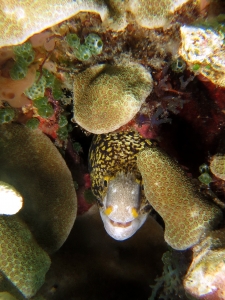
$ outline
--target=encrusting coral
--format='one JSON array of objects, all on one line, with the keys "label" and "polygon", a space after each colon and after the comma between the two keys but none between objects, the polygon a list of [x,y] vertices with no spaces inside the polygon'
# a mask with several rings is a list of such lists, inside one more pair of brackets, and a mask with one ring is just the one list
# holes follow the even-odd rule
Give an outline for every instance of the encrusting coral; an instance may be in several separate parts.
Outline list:
[{"label": "encrusting coral", "polygon": [[165,223],[165,239],[168,244],[175,249],[182,250],[189,248],[198,243],[201,237],[207,232],[216,227],[222,218],[222,212],[217,206],[205,199],[201,193],[199,193],[194,185],[177,163],[166,154],[158,148],[153,147],[140,152],[137,157],[137,164],[143,178],[144,190],[146,197],[153,207],[161,216]]},{"label": "encrusting coral", "polygon": [[104,64],[91,67],[75,76],[74,81],[74,121],[78,123],[83,128],[90,132],[98,134],[111,132],[128,123],[136,114],[145,100],[152,90],[153,84],[152,78],[149,72],[141,65],[134,63],[129,63],[122,65],[115,65],[113,66]]},{"label": "encrusting coral", "polygon": [[187,63],[191,71],[195,71],[197,74],[201,74],[207,78],[213,83],[222,87],[225,87],[225,73],[224,71],[225,67],[224,52],[225,54],[224,38],[224,34],[220,32],[216,32],[216,30],[212,28],[204,28],[192,26],[182,26],[180,29],[182,42],[179,53],[182,57]]},{"label": "encrusting coral", "polygon": [[71,174],[59,152],[48,138],[38,129],[32,130],[23,125],[13,124],[4,124],[0,126],[0,163],[1,167],[0,174],[0,180],[12,185],[22,196],[24,201],[22,209],[18,212],[18,216],[27,223],[39,245],[48,252],[56,251],[64,242],[68,235],[73,225],[76,215],[76,195]]},{"label": "encrusting coral", "polygon": [[[155,28],[163,26],[170,21],[173,13],[189,0],[178,0],[174,1],[170,0],[130,0],[126,1],[110,0],[81,0],[77,1],[69,0],[64,1],[60,0],[50,0],[47,2],[43,0],[36,1],[28,0],[21,2],[14,0],[2,0],[0,6],[0,34],[1,36],[0,47],[20,44],[27,40],[31,36],[72,17],[80,12],[91,12],[99,14],[105,26],[116,31],[124,30],[128,23],[128,12],[131,12],[135,16],[136,20],[141,26],[149,28]],[[192,1],[193,6],[199,6],[199,1]]]},{"label": "encrusting coral", "polygon": [[22,1],[10,0],[12,1],[3,0],[0,4],[0,34],[1,36],[0,47],[19,44],[25,41],[34,34],[42,31],[71,17],[81,11],[86,11],[98,13],[100,14],[102,19],[106,18],[107,8],[102,0],[88,0],[78,1],[68,0],[64,1],[60,0],[51,0],[47,2],[43,0],[34,1],[30,0]]},{"label": "encrusting coral", "polygon": [[225,155],[221,153],[218,153],[213,156],[210,163],[210,171],[217,177],[223,180],[225,180]]},{"label": "encrusting coral", "polygon": [[221,229],[209,233],[206,237],[200,244],[195,246],[193,250],[193,260],[189,269],[184,279],[184,286],[186,291],[198,299],[205,299],[210,300],[221,299],[225,299],[225,284],[224,280],[225,272],[225,229]]},{"label": "encrusting coral", "polygon": [[129,0],[128,3],[129,10],[133,13],[138,24],[139,24],[143,27],[150,28],[155,28],[162,27],[169,24],[174,12],[185,3],[189,0],[133,0]]},{"label": "encrusting coral", "polygon": [[[0,216],[0,269],[4,274],[19,290],[25,297],[30,297],[34,295],[44,282],[46,273],[50,266],[50,259],[46,252],[37,244],[28,227],[18,216],[14,215],[15,216]],[[1,281],[0,283],[0,289],[1,287]]]}]

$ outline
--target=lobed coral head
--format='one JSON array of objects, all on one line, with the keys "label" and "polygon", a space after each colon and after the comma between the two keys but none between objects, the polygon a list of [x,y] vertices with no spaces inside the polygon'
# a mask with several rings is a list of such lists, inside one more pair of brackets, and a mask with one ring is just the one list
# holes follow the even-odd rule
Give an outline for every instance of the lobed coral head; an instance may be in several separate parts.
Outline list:
[{"label": "lobed coral head", "polygon": [[198,243],[203,234],[215,228],[222,218],[222,212],[217,206],[211,203],[200,194],[190,179],[175,161],[170,158],[166,153],[157,148],[150,148],[139,153],[137,157],[137,164],[143,178],[143,182],[145,194],[148,200],[156,211],[161,215],[165,223],[165,239],[168,244],[175,249],[180,250],[184,250]]},{"label": "lobed coral head", "polygon": [[91,67],[76,76],[74,82],[74,116],[73,120],[86,130],[95,134],[99,134],[111,132],[128,123],[135,115],[139,110],[142,104],[151,91],[153,84],[152,78],[149,72],[141,65],[134,63],[128,63],[124,65],[117,65],[113,66],[104,64]]}]

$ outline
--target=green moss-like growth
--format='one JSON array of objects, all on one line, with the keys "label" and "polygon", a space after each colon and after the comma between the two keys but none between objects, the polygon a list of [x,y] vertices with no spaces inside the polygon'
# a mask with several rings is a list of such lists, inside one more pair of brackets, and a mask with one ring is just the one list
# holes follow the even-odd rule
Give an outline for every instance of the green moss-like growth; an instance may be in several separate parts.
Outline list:
[{"label": "green moss-like growth", "polygon": [[78,49],[80,45],[80,40],[78,36],[76,35],[78,34],[74,34],[70,33],[68,35],[67,33],[66,39],[65,37],[67,43],[68,43],[69,46],[74,49]]},{"label": "green moss-like growth", "polygon": [[63,127],[67,125],[68,123],[67,119],[64,115],[60,115],[58,123],[59,127]]},{"label": "green moss-like growth", "polygon": [[40,123],[40,121],[36,118],[32,118],[30,119],[26,122],[26,126],[31,129],[35,129],[38,128],[38,127]]},{"label": "green moss-like growth", "polygon": [[80,153],[78,152],[83,152],[83,150],[80,144],[81,143],[75,142],[73,144],[73,148],[75,152]]},{"label": "green moss-like growth", "polygon": [[15,60],[19,63],[21,63],[23,60],[23,63],[27,65],[27,66],[31,64],[34,60],[35,56],[35,51],[34,51],[30,42],[27,42],[21,45],[15,46],[13,49],[15,56]]},{"label": "green moss-like growth", "polygon": [[212,177],[207,173],[202,173],[198,178],[201,183],[208,185],[212,182]]},{"label": "green moss-like growth", "polygon": [[61,83],[52,73],[45,69],[43,71],[43,75],[45,76],[46,82],[46,86],[47,88],[51,88],[52,92],[52,94],[55,100],[59,100],[63,95],[63,93],[61,87]]},{"label": "green moss-like growth", "polygon": [[60,140],[66,140],[68,137],[68,131],[66,126],[62,127],[60,127],[57,132],[57,135]]},{"label": "green moss-like growth", "polygon": [[14,80],[20,80],[24,78],[25,78],[26,75],[28,70],[28,67],[25,65],[17,63],[14,63],[14,64],[10,70],[10,77]]},{"label": "green moss-like growth", "polygon": [[88,35],[85,39],[85,44],[89,49],[93,55],[99,55],[102,51],[103,47],[103,43],[101,39],[97,34],[92,33]]},{"label": "green moss-like growth", "polygon": [[46,118],[51,117],[53,115],[54,111],[53,107],[48,103],[48,101],[47,97],[41,97],[37,99],[34,102],[34,106],[38,109],[38,113],[41,117]]},{"label": "green moss-like growth", "polygon": [[14,47],[13,49],[15,57],[15,62],[10,71],[10,75],[13,80],[19,80],[25,78],[26,75],[28,70],[28,66],[34,61],[35,55],[35,51],[34,51],[30,42],[26,42],[26,43]]},{"label": "green moss-like growth", "polygon": [[186,299],[184,289],[182,285],[182,280],[187,268],[186,264],[184,263],[184,259],[181,252],[173,252],[172,250],[164,253],[162,257],[163,265],[164,263],[162,276],[156,279],[156,282],[154,286],[151,286],[152,290],[152,294],[148,300],[163,299],[163,300],[182,299]]},{"label": "green moss-like growth", "polygon": [[74,53],[77,59],[82,60],[80,61],[85,61],[91,58],[92,54],[89,48],[85,45],[80,45],[80,46]]},{"label": "green moss-like growth", "polygon": [[186,65],[185,61],[181,58],[180,57],[178,58],[172,62],[171,67],[172,70],[177,73],[180,73],[184,71],[186,67]]},{"label": "green moss-like growth", "polygon": [[25,91],[25,95],[32,100],[34,100],[36,99],[44,96],[46,84],[46,78],[43,76],[41,76],[40,72],[37,72],[36,75],[36,79],[33,85]]},{"label": "green moss-like growth", "polygon": [[7,123],[11,122],[15,116],[15,112],[12,108],[8,107],[0,109],[0,124]]},{"label": "green moss-like growth", "polygon": [[89,34],[85,39],[85,43],[84,44],[80,44],[80,40],[78,36],[75,34],[70,34],[69,32],[65,38],[66,41],[71,48],[72,48],[77,59],[83,61],[89,60],[92,56],[93,55],[97,55],[101,53],[103,47],[103,43],[101,39],[97,34],[93,33]]}]

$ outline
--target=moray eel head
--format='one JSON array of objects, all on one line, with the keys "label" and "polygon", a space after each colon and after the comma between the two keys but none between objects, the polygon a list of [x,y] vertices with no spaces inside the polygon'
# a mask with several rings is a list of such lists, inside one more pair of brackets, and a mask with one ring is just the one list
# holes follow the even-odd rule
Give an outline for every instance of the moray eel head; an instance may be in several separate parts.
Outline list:
[{"label": "moray eel head", "polygon": [[149,213],[146,213],[141,212],[141,188],[139,183],[135,179],[134,175],[121,172],[116,175],[117,176],[110,180],[109,179],[107,192],[103,199],[102,206],[100,209],[100,214],[104,224],[105,229],[110,236],[117,240],[123,240],[127,239],[133,235],[142,225],[145,221]]}]

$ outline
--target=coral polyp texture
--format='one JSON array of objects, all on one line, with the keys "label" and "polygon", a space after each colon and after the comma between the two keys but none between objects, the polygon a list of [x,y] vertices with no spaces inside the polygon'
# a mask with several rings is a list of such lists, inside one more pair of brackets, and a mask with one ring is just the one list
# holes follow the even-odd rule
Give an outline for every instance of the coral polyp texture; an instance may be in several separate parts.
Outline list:
[{"label": "coral polyp texture", "polygon": [[199,242],[201,236],[218,225],[222,217],[222,212],[217,206],[212,203],[207,201],[197,190],[191,180],[174,160],[173,160],[165,153],[158,148],[150,148],[139,153],[137,157],[137,164],[143,178],[144,190],[146,197],[153,207],[160,215],[163,219],[165,223],[165,239],[168,244],[175,249],[182,250],[189,248]]},{"label": "coral polyp texture", "polygon": [[16,45],[22,43],[34,34],[42,31],[47,28],[59,23],[75,15],[81,11],[87,11],[100,14],[102,19],[106,18],[107,8],[102,0],[81,0],[77,1],[69,0],[64,1],[62,0],[50,0],[47,2],[44,0],[27,0],[23,1],[9,0],[11,1],[2,0],[0,4],[0,33],[1,37],[0,46]]},{"label": "coral polyp texture", "polygon": [[73,225],[76,215],[76,195],[71,174],[66,164],[61,155],[52,143],[49,138],[42,133],[39,129],[32,130],[23,125],[13,124],[4,124],[0,126],[0,163],[1,167],[0,174],[0,180],[13,186],[22,196],[24,201],[23,208],[16,214],[27,223],[39,245],[48,252],[56,251],[64,242],[68,235]]},{"label": "coral polyp texture", "polygon": [[[134,16],[139,24],[144,27],[150,28],[163,27],[171,18],[172,14],[184,4],[191,1],[185,0],[178,0],[174,1],[170,0],[130,0],[126,1],[110,0],[80,0],[76,1],[70,0],[50,0],[47,2],[44,0],[27,0],[23,1],[9,0],[11,1],[2,0],[0,4],[0,34],[1,36],[0,47],[19,44],[24,42],[31,36],[72,17],[81,12],[90,12],[99,14],[105,26],[117,31],[123,30],[128,25],[128,12],[131,12]],[[194,6],[198,5],[198,1],[192,1]]]},{"label": "coral polyp texture", "polygon": [[223,154],[219,154],[219,153],[215,155],[214,155],[211,160],[210,165],[210,171],[217,177],[223,180],[225,180],[225,155]]},{"label": "coral polyp texture", "polygon": [[225,88],[225,52],[224,35],[212,29],[208,28],[208,29],[199,27],[189,26],[182,26],[180,29],[182,42],[179,53],[183,58],[188,65],[190,70],[195,72],[204,76],[215,84]]},{"label": "coral polyp texture", "polygon": [[133,13],[138,24],[139,24],[143,27],[150,28],[155,28],[162,27],[169,23],[169,22],[172,17],[174,12],[181,7],[184,3],[188,2],[188,0],[149,0],[129,0],[128,3],[129,10]]},{"label": "coral polyp texture", "polygon": [[[46,252],[37,244],[28,227],[18,216],[0,216],[0,269],[4,274],[18,289],[25,297],[30,297],[34,295],[44,282],[46,273],[50,266],[50,259]],[[1,282],[0,287],[1,289]]]},{"label": "coral polyp texture", "polygon": [[184,286],[186,291],[198,299],[205,299],[209,300],[220,299],[225,299],[225,233],[225,229],[221,229],[210,233],[200,244],[195,246],[193,250],[193,260],[189,269],[184,279]]},{"label": "coral polyp texture", "polygon": [[129,122],[136,114],[145,100],[152,90],[153,82],[150,73],[141,65],[134,63],[127,63],[123,65],[105,65],[107,64],[98,65],[89,68],[74,77],[74,121],[76,122],[87,131],[97,134],[107,133],[115,130]]}]

